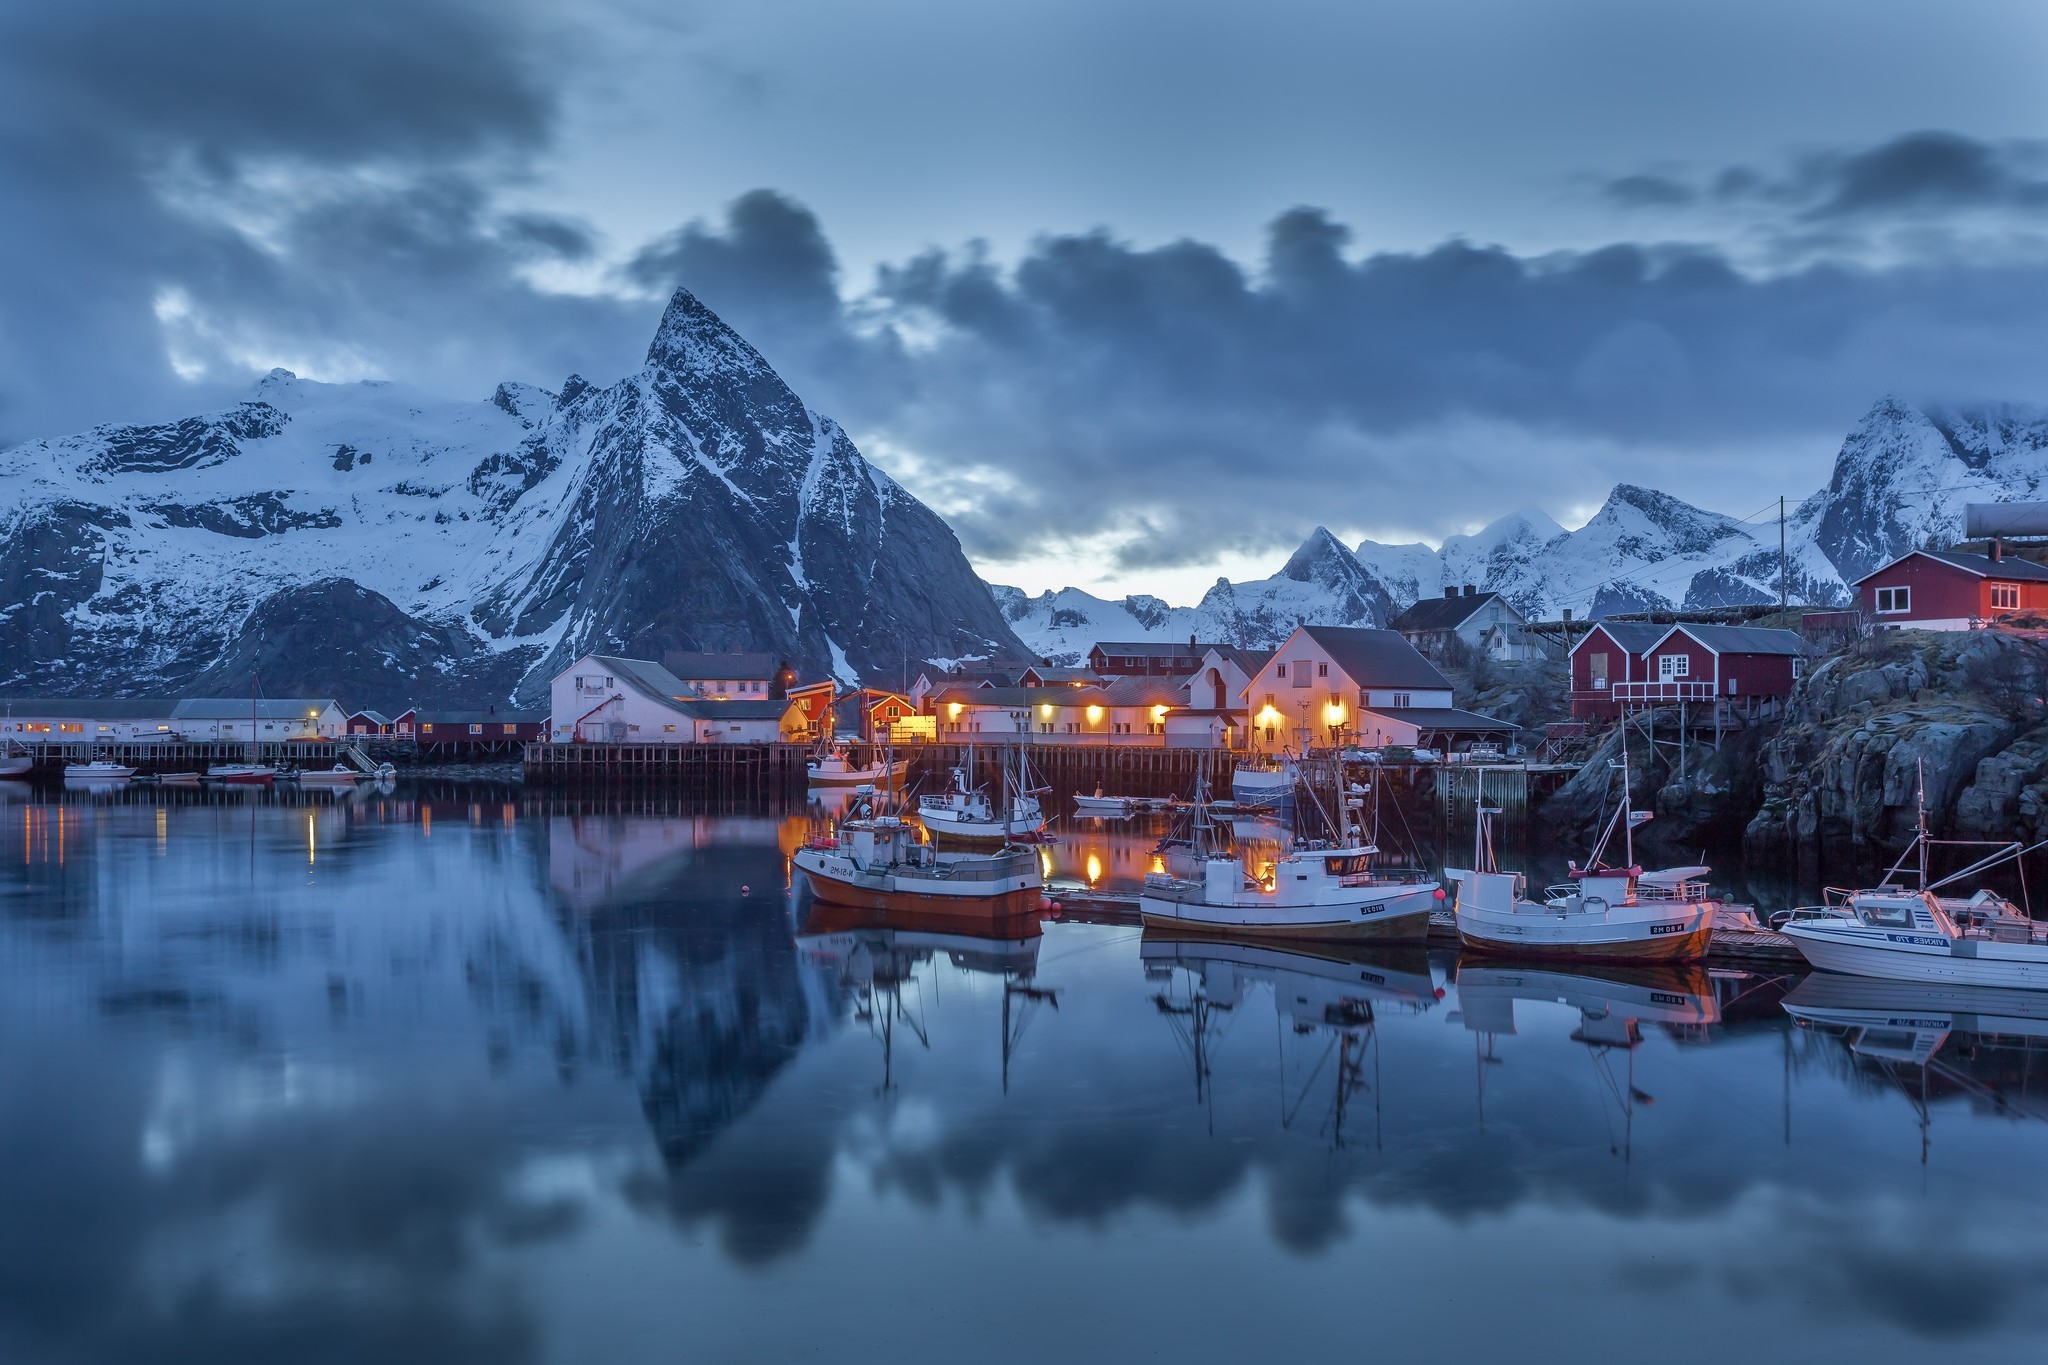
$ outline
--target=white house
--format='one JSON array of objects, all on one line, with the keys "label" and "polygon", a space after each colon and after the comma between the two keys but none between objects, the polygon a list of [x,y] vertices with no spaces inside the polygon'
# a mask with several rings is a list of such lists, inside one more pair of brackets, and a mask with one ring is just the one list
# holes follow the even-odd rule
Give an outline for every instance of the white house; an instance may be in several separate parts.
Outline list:
[{"label": "white house", "polygon": [[1514,725],[1454,707],[1452,685],[1408,640],[1393,630],[1302,625],[1247,682],[1243,694],[1253,746],[1274,749],[1356,743],[1371,745],[1444,745],[1480,737],[1500,738],[1514,734]]},{"label": "white house", "polygon": [[579,658],[555,676],[551,685],[550,741],[558,743],[671,744],[717,742],[751,743],[780,741],[791,726],[803,728],[801,709],[786,701],[759,699],[721,701],[697,696],[690,685],[656,662],[590,654]]},{"label": "white house", "polygon": [[25,744],[104,741],[180,740],[172,715],[177,703],[171,699],[137,700],[115,699],[24,699],[11,702],[0,722],[0,740],[14,740]]},{"label": "white house", "polygon": [[1468,653],[1505,661],[1541,658],[1543,649],[1528,635],[1526,617],[1497,592],[1478,592],[1473,585],[1445,588],[1441,597],[1421,599],[1390,621],[1390,629],[1400,633],[1428,657],[1442,659],[1453,651],[1453,640]]},{"label": "white house", "polygon": [[347,734],[348,714],[333,698],[184,698],[172,710],[172,725],[184,738],[194,741],[280,741],[337,739]]},{"label": "white house", "polygon": [[794,680],[793,671],[771,654],[760,652],[717,652],[666,651],[659,665],[683,684],[682,694],[718,700],[764,700],[784,693]]}]

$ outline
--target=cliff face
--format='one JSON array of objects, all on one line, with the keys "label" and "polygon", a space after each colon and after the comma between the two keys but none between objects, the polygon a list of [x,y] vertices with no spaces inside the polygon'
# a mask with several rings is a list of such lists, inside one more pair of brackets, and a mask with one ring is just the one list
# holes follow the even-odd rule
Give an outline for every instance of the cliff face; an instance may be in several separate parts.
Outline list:
[{"label": "cliff face", "polygon": [[1970,839],[2038,839],[2048,835],[2048,632],[1999,630],[1962,633],[1885,633],[1821,662],[1797,687],[1779,731],[1761,749],[1762,802],[1743,836],[1751,859],[1809,858],[1824,850],[1873,857],[1894,853],[1912,836],[1916,785],[1924,778],[1930,827],[1939,835]]},{"label": "cliff face", "polygon": [[0,693],[143,695],[245,690],[254,671],[272,693],[338,694],[357,706],[540,700],[554,670],[586,648],[658,658],[668,648],[770,650],[811,674],[895,673],[903,659],[1015,654],[1022,648],[943,521],[865,459],[835,422],[808,409],[756,351],[686,291],[676,292],[639,372],[601,389],[573,376],[555,393],[508,382],[486,402],[444,402],[385,383],[330,386],[276,371],[230,411],[154,426],[109,427],[0,451]]}]

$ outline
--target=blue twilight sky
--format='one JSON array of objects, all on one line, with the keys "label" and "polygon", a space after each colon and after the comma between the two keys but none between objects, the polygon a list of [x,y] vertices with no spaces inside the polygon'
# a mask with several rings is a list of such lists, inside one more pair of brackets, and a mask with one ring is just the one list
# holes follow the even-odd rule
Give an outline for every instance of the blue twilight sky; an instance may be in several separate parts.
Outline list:
[{"label": "blue twilight sky", "polygon": [[1437,538],[1530,505],[1573,525],[1625,478],[1739,515],[1819,486],[1844,430],[1885,391],[1919,402],[2048,401],[2047,10],[2029,3],[1482,1],[1334,4],[1105,0],[536,4],[524,0],[90,1],[36,6],[0,5],[0,442],[218,405],[275,363],[321,378],[387,377],[479,398],[507,377],[556,387],[571,371],[607,381],[636,367],[667,289],[686,283],[757,344],[807,398],[951,520],[987,577],[1189,598],[1219,572],[1266,572],[1317,522],[1349,538]]}]

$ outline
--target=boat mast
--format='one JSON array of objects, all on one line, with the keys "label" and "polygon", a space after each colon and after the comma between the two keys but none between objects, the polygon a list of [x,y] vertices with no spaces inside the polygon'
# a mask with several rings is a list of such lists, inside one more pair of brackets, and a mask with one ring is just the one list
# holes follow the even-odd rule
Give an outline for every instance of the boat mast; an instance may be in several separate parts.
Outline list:
[{"label": "boat mast", "polygon": [[1626,727],[1622,732],[1622,803],[1625,844],[1625,867],[1634,868],[1637,864],[1633,852],[1633,833],[1634,823],[1632,805],[1632,785]]},{"label": "boat mast", "polygon": [[1926,815],[1924,779],[1924,759],[1916,759],[1916,840],[1919,856],[1918,860],[1919,888],[1923,893],[1927,890],[1929,882],[1929,848]]}]

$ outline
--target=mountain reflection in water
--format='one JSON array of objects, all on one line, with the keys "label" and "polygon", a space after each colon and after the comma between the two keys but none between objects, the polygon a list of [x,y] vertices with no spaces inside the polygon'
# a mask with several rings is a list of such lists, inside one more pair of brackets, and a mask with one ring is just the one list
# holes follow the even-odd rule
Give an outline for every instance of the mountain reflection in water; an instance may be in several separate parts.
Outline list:
[{"label": "mountain reflection in water", "polygon": [[[2044,1001],[1906,997],[1883,984],[1736,972],[1615,973],[1458,961],[1448,952],[1339,952],[1145,936],[1132,926],[1045,921],[1040,933],[993,939],[967,925],[903,925],[792,897],[784,858],[828,813],[695,814],[648,801],[599,806],[483,789],[443,796],[113,798],[0,794],[0,1359],[227,1359],[534,1360],[927,1356],[999,1359],[1346,1352],[1374,1348],[1553,1353],[1719,1360],[1729,1342],[1696,1326],[1739,1311],[1748,1350],[1807,1359],[2032,1358],[2048,1300],[2026,1266],[2047,1198],[2025,1176],[2048,1142],[2035,1061]],[[1074,825],[1046,855],[1051,874],[1113,890],[1142,880],[1160,832]]]}]

